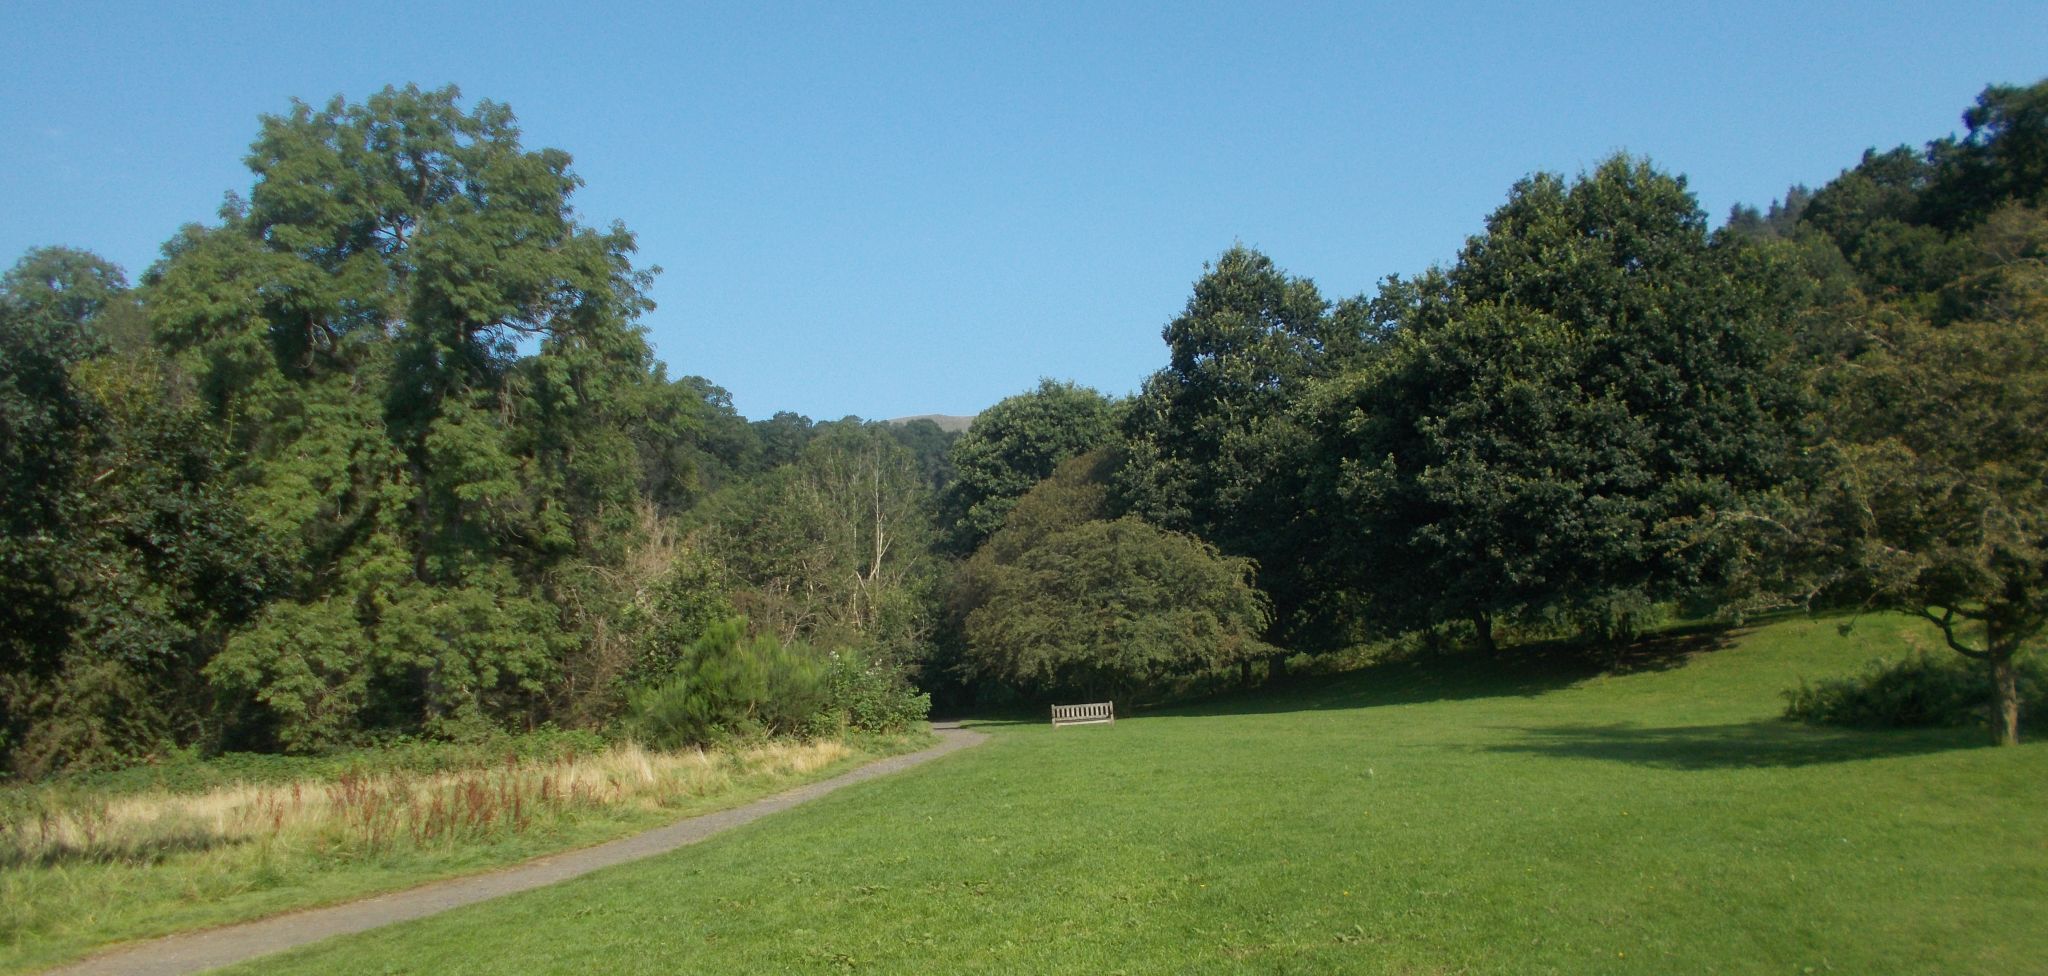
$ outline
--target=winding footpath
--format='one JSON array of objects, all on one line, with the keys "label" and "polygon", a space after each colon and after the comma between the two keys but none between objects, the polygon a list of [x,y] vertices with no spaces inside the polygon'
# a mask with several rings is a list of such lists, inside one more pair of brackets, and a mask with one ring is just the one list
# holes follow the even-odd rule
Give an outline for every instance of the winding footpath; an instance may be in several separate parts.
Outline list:
[{"label": "winding footpath", "polygon": [[242,962],[327,939],[413,919],[571,879],[604,868],[671,851],[819,797],[854,783],[880,777],[983,742],[987,735],[942,722],[933,726],[941,742],[924,750],[882,759],[832,778],[803,786],[739,807],[692,818],[615,841],[545,857],[490,873],[448,880],[380,896],[233,925],[128,944],[48,973],[44,976],[182,976]]}]

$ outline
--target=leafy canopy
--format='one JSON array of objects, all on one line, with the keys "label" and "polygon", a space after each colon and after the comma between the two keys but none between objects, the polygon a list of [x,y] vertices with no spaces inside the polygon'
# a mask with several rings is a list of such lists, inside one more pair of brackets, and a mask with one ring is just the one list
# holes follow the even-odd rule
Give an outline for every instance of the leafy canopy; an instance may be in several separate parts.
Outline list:
[{"label": "leafy canopy", "polygon": [[969,430],[952,445],[950,457],[956,475],[947,499],[948,514],[955,527],[954,544],[961,553],[970,553],[1001,526],[1015,500],[1052,472],[1060,462],[1106,443],[1113,434],[1111,401],[1101,393],[1075,384],[1046,379],[1033,391],[1008,397],[977,416]]},{"label": "leafy canopy", "polygon": [[1310,405],[1319,438],[1316,495],[1329,508],[1331,576],[1371,595],[1371,612],[1381,626],[1402,629],[1450,619],[1473,619],[1485,643],[1494,618],[1565,617],[1604,633],[1625,634],[1652,603],[1714,588],[1738,575],[1749,550],[1717,532],[1717,516],[1772,488],[1784,475],[1798,388],[1777,366],[1778,338],[1769,271],[1737,243],[1715,244],[1685,183],[1636,160],[1618,156],[1572,182],[1543,173],[1519,183],[1446,275],[1391,289],[1380,307],[1406,320],[1383,354],[1319,388]]},{"label": "leafy canopy", "polygon": [[996,572],[985,602],[967,617],[968,665],[982,677],[1039,694],[1072,693],[1128,698],[1136,693],[1156,693],[1193,678],[1220,673],[1242,661],[1270,652],[1258,639],[1267,622],[1267,603],[1253,586],[1249,562],[1223,556],[1199,540],[1127,517],[1111,521],[1090,521],[1048,537]]}]

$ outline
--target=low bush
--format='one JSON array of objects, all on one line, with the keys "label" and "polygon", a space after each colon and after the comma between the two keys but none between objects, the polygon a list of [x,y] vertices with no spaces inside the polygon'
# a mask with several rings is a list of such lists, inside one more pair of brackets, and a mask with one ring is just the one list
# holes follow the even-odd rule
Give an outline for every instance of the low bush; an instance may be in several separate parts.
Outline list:
[{"label": "low bush", "polygon": [[[1862,728],[1959,726],[1988,724],[1993,694],[1990,676],[1983,664],[1957,656],[1920,654],[1898,661],[1874,661],[1861,675],[1824,679],[1786,691],[1786,717],[1811,723]],[[2018,680],[2023,725],[2039,727],[2038,705],[2031,711],[2025,705],[2043,702],[2048,692],[2048,668],[2039,659],[2018,661]]]},{"label": "low bush", "polygon": [[874,660],[857,649],[834,652],[828,657],[823,674],[823,712],[820,717],[828,727],[825,731],[840,729],[876,733],[900,733],[928,716],[931,703],[930,695],[912,688],[902,670]]},{"label": "low bush", "polygon": [[665,679],[629,691],[625,732],[644,744],[668,748],[761,736],[823,737],[847,732],[900,733],[929,713],[930,697],[913,689],[900,669],[880,662],[857,648],[822,655],[803,643],[785,644],[768,635],[747,636],[747,620],[736,617],[713,624],[685,650]]},{"label": "low bush", "polygon": [[806,735],[817,731],[818,717],[824,710],[824,659],[802,643],[784,644],[769,635],[748,636],[745,618],[731,618],[709,626],[688,648],[666,679],[629,691],[626,719],[627,732],[643,744],[671,749],[753,736]]}]

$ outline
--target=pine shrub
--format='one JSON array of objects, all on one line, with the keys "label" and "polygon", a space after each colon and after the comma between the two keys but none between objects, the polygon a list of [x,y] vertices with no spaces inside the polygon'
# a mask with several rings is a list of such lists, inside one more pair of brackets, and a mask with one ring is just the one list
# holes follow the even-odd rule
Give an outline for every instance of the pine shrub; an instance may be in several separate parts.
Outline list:
[{"label": "pine shrub", "polygon": [[785,644],[768,635],[748,636],[746,619],[735,617],[711,625],[688,649],[667,677],[629,692],[626,722],[628,732],[643,744],[661,748],[673,748],[755,736],[804,735],[814,731],[824,706],[824,662],[816,652],[802,643]]}]

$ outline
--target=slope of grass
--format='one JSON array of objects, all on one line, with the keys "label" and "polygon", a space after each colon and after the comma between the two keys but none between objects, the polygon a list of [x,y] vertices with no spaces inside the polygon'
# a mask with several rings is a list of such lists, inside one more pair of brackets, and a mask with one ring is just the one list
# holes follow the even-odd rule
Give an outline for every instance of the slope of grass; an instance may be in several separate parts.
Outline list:
[{"label": "slope of grass", "polygon": [[586,754],[416,772],[400,762],[325,778],[225,782],[197,789],[132,789],[131,777],[113,777],[99,790],[72,784],[43,796],[18,787],[0,824],[0,973],[48,966],[109,943],[255,918],[516,863],[537,855],[592,844],[829,776],[870,759],[923,745],[929,736],[794,743],[774,742],[710,752],[649,753],[627,744]]},{"label": "slope of grass", "polygon": [[1977,731],[1859,732],[1813,728],[1780,720],[1781,691],[1799,680],[1852,671],[1902,640],[1904,621],[1869,617],[1847,638],[1829,621],[1783,622],[1736,637],[1728,647],[1694,634],[1611,675],[1540,655],[1381,665],[1340,680],[1056,733],[1038,724],[990,724],[995,741],[915,772],[858,787],[686,850],[559,886],[263,961],[240,972],[332,973],[835,972],[1103,973],[1270,972],[1443,973],[2024,973],[2048,968],[2048,747],[1990,748]]}]

